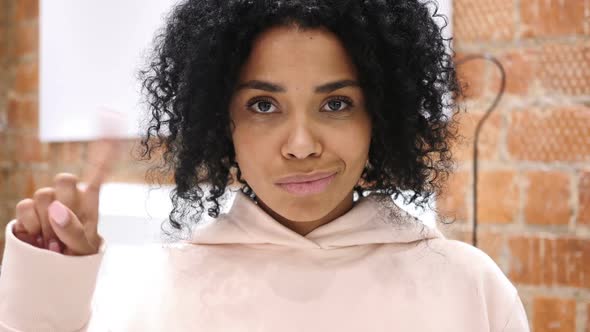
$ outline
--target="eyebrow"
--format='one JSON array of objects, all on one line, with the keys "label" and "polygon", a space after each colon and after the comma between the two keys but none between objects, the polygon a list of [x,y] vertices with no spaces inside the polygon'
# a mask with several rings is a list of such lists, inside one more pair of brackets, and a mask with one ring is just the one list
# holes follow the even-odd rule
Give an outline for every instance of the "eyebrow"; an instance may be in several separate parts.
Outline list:
[{"label": "eyebrow", "polygon": [[[235,90],[247,89],[247,88],[251,89],[262,90],[275,93],[282,92],[286,92],[286,88],[278,84],[270,82],[258,80],[251,80],[246,82],[238,84]],[[351,86],[356,87],[360,87],[359,82],[354,80],[338,80],[340,81],[329,82],[315,87],[314,92],[319,93],[328,93],[342,88]]]}]

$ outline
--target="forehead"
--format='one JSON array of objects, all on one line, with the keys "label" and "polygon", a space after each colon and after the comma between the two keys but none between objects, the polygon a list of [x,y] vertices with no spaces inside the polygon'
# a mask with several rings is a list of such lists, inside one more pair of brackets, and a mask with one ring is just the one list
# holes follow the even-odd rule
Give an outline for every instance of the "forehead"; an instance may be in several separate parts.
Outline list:
[{"label": "forehead", "polygon": [[356,70],[346,50],[336,35],[328,30],[320,28],[304,30],[293,26],[281,26],[271,28],[263,32],[253,41],[252,50],[242,69],[241,75],[243,79],[264,77],[288,80],[292,78],[300,78],[329,77],[356,77]]}]

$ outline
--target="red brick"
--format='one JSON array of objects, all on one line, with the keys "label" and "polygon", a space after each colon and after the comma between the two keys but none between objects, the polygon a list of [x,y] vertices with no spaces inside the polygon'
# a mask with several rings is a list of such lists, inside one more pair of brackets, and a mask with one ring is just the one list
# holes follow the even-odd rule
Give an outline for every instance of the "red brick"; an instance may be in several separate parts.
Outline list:
[{"label": "red brick", "polygon": [[570,176],[566,173],[554,171],[532,171],[526,173],[525,217],[525,221],[530,224],[563,224],[567,225],[573,212],[569,204],[571,194],[570,187]]},{"label": "red brick", "polygon": [[575,318],[576,314],[576,302],[572,299],[568,299],[545,297],[538,297],[534,299],[533,327],[534,332],[553,332],[557,331],[562,332],[575,332],[576,330]]},{"label": "red brick", "polygon": [[7,43],[8,35],[8,31],[6,27],[1,24],[0,25],[0,59],[5,59],[9,57],[10,55],[8,52]]},{"label": "red brick", "polygon": [[27,164],[30,163],[34,163],[43,161],[46,159],[47,151],[47,145],[40,141],[36,134],[26,133],[18,133],[11,136],[11,144],[13,144],[14,151],[13,152],[13,157],[14,161]]},{"label": "red brick", "polygon": [[509,257],[509,266],[508,275],[511,281],[519,283],[539,284],[541,279],[541,271],[535,270],[540,263],[537,258],[533,249],[539,247],[539,238],[535,237],[529,237],[522,235],[524,236],[514,236],[508,239]]},{"label": "red brick", "polygon": [[16,218],[16,204],[17,202],[10,199],[9,199],[0,204],[0,209],[3,209],[0,213],[0,237],[1,239],[4,235],[3,231],[6,226],[12,219]]},{"label": "red brick", "polygon": [[484,1],[462,0],[455,0],[453,3],[453,17],[459,19],[454,19],[453,25],[454,35],[458,43],[465,43],[483,41],[504,41],[514,39],[516,29],[515,18],[515,6],[513,0]]},{"label": "red brick", "polygon": [[557,241],[556,245],[557,257],[559,257],[558,266],[557,283],[561,285],[568,285],[574,287],[590,288],[590,265],[587,264],[590,260],[590,240],[584,239],[578,239],[570,238]]},{"label": "red brick", "polygon": [[18,201],[9,200],[5,200],[7,201],[3,201],[0,205],[0,241],[4,240],[3,236],[5,235],[3,231],[8,223],[9,222],[16,217],[15,209],[17,202]]},{"label": "red brick", "polygon": [[558,241],[554,239],[547,239],[543,238],[539,239],[538,246],[533,246],[538,249],[531,256],[535,264],[543,266],[536,272],[538,277],[531,276],[533,283],[538,284],[553,285],[557,284],[558,278],[558,274],[563,272],[556,269],[564,265],[559,263],[558,250],[558,242],[563,244],[563,240]]},{"label": "red brick", "polygon": [[5,131],[0,131],[0,145],[2,145],[2,147],[0,150],[0,162],[2,162],[7,161],[12,162],[12,150],[11,146],[9,142],[8,135]]},{"label": "red brick", "polygon": [[482,223],[511,223],[515,221],[517,216],[519,203],[519,191],[517,183],[517,176],[515,172],[507,170],[508,171],[480,171],[479,174],[477,203],[478,215],[478,221]]},{"label": "red brick", "polygon": [[17,32],[15,51],[15,56],[19,57],[26,55],[34,54],[38,52],[39,35],[38,30],[38,24],[21,24],[16,28]]},{"label": "red brick", "polygon": [[84,160],[87,144],[82,142],[61,142],[57,143],[50,143],[49,148],[48,161],[53,165],[75,164],[82,165]]},{"label": "red brick", "polygon": [[575,35],[584,33],[584,21],[587,19],[586,14],[590,9],[588,1],[572,0],[549,1],[543,0],[527,0],[525,1],[520,1],[520,5],[522,32],[522,37],[543,37],[554,36]]},{"label": "red brick", "polygon": [[577,223],[580,224],[590,225],[590,170],[582,172],[578,186],[578,207],[579,207]]},{"label": "red brick", "polygon": [[8,128],[15,129],[37,129],[39,120],[38,117],[38,102],[34,99],[18,99],[12,98],[8,100],[7,114],[8,124]]},{"label": "red brick", "polygon": [[5,167],[0,167],[0,201],[4,201],[8,199],[9,195],[10,196],[8,192],[9,188],[9,179],[11,175],[11,174],[10,170]]},{"label": "red brick", "polygon": [[17,94],[23,94],[38,93],[38,88],[39,80],[38,65],[36,61],[20,62],[16,67],[16,71],[14,85],[14,89]]},{"label": "red brick", "polygon": [[15,21],[18,22],[33,20],[38,19],[39,11],[39,0],[16,0],[15,17]]},{"label": "red brick", "polygon": [[590,265],[586,263],[590,260],[590,240],[570,237],[544,237],[528,235],[521,235],[508,238],[509,270],[508,276],[513,282],[534,285],[561,286],[590,288]]},{"label": "red brick", "polygon": [[6,226],[11,220],[15,218],[15,210],[16,202],[10,201],[4,201],[0,206],[1,211],[0,212],[0,242],[4,241],[5,237],[5,233],[4,231]]},{"label": "red brick", "polygon": [[499,266],[502,270],[506,273],[508,267],[503,265],[504,263],[501,257],[506,249],[506,236],[499,232],[488,232],[479,230],[477,235],[478,243],[478,247],[489,255]]},{"label": "red brick", "polygon": [[[486,112],[478,111],[469,111],[466,113],[461,113],[457,115],[456,119],[458,123],[458,129],[461,136],[459,140],[454,143],[453,152],[455,159],[462,161],[473,161],[473,146],[475,135],[475,131],[478,123],[484,116]],[[485,121],[480,133],[478,143],[478,160],[497,160],[499,157],[499,150],[500,134],[503,123],[501,110],[495,110]]]},{"label": "red brick", "polygon": [[[485,61],[478,59],[469,60],[464,63],[459,63],[457,66],[457,75],[463,90],[463,95],[461,99],[475,99],[484,95],[486,91],[487,74],[488,70],[488,65]],[[455,61],[459,62],[465,58],[466,54],[462,54],[458,53],[455,58]]]},{"label": "red brick", "polygon": [[586,41],[563,43],[547,43],[541,49],[539,57],[538,70],[538,74],[543,88],[546,94],[553,95],[579,96],[590,95],[590,43]]},{"label": "red brick", "polygon": [[[506,80],[505,93],[522,96],[532,95],[537,79],[536,75],[539,52],[534,49],[520,49],[514,50],[498,55],[498,58],[505,70],[506,74]],[[490,77],[490,85],[489,92],[495,95],[499,90],[501,82],[500,70],[494,68]]]},{"label": "red brick", "polygon": [[37,187],[48,185],[48,183],[40,181],[45,172],[40,170],[32,170],[31,167],[20,167],[22,168],[13,167],[11,168],[0,170],[1,173],[4,180],[5,185],[0,194],[6,200],[13,199],[20,200],[29,197],[31,197]]},{"label": "red brick", "polygon": [[20,190],[22,193],[18,199],[22,199],[26,197],[33,197],[35,191],[43,187],[54,186],[53,177],[56,173],[50,172],[46,169],[38,169],[27,168],[19,170],[20,186],[21,186]]},{"label": "red brick", "polygon": [[529,110],[510,113],[506,146],[512,159],[517,160],[552,162],[556,161],[575,162],[585,162],[590,161],[590,144],[586,144],[590,138],[590,108],[582,106],[570,106],[566,107],[544,110]]},{"label": "red brick", "polygon": [[449,178],[445,184],[444,191],[437,199],[437,206],[439,213],[445,217],[453,220],[464,221],[470,219],[469,214],[470,208],[467,204],[467,196],[471,191],[471,176],[470,172],[458,171],[451,174]]}]

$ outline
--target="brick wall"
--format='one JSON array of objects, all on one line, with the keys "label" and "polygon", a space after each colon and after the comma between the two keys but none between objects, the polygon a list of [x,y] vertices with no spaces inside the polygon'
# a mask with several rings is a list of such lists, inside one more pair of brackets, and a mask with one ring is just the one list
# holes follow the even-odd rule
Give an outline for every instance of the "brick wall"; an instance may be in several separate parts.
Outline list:
[{"label": "brick wall", "polygon": [[[487,52],[500,59],[507,71],[506,96],[486,123],[480,136],[480,162],[478,200],[479,246],[492,256],[520,290],[534,331],[590,332],[590,15],[590,0],[454,0],[455,49],[458,59],[468,54]],[[448,192],[441,203],[443,210],[457,218],[457,222],[446,230],[449,235],[469,242],[472,216],[472,143],[475,126],[494,97],[499,85],[499,73],[493,65],[483,61],[474,61],[461,66],[461,77],[468,86],[464,105],[468,111],[461,118],[462,134],[466,139],[455,147],[459,160],[458,171],[448,183]]]},{"label": "brick wall", "polygon": [[[521,293],[534,331],[590,332],[590,37],[589,0],[454,0],[454,25],[458,58],[469,53],[489,52],[501,59],[507,71],[507,93],[498,109],[487,121],[480,138],[480,173],[478,209],[480,247],[490,254],[516,285]],[[48,144],[39,142],[37,135],[38,123],[38,0],[0,0],[0,180],[0,226],[13,217],[16,201],[31,195],[35,188],[50,185],[53,174],[64,171],[80,174],[88,148],[87,142]],[[474,127],[497,90],[499,76],[494,67],[484,62],[473,62],[461,67],[461,76],[468,85],[468,98],[463,102],[468,111],[460,119],[464,141],[456,147],[456,155],[460,162],[456,173],[449,181],[447,195],[440,201],[441,208],[457,218],[457,222],[444,231],[454,238],[470,241],[471,201],[471,141]],[[145,167],[124,160],[110,179],[143,182]]]}]

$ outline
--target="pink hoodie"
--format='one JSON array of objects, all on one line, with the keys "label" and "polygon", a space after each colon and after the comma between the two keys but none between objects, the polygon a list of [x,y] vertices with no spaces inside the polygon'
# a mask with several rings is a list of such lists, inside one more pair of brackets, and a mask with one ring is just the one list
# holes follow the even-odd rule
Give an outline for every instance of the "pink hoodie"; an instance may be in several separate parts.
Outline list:
[{"label": "pink hoodie", "polygon": [[280,224],[239,191],[229,212],[195,229],[191,241],[167,245],[108,248],[104,241],[97,255],[72,257],[36,248],[18,240],[12,233],[14,220],[7,225],[4,263],[0,277],[0,331],[267,331],[397,331],[514,332],[529,331],[526,314],[516,289],[492,260],[482,251],[462,242],[446,239],[438,230],[427,227],[395,205],[388,196],[372,195],[361,199],[348,213],[302,236]]}]

